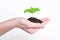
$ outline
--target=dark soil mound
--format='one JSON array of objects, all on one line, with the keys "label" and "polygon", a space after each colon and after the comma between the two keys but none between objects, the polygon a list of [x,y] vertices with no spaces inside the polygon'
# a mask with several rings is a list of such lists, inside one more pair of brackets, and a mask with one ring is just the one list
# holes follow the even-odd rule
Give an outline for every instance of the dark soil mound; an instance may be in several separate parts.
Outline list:
[{"label": "dark soil mound", "polygon": [[39,19],[32,17],[28,18],[29,21],[36,23],[41,23],[43,22]]}]

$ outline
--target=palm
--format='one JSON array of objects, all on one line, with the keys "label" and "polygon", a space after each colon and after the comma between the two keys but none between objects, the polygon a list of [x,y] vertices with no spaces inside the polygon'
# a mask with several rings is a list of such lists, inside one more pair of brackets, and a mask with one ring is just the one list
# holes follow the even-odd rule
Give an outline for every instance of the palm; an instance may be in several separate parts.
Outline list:
[{"label": "palm", "polygon": [[44,22],[40,24],[41,23],[35,23],[31,22],[28,20],[24,18],[22,18],[20,22],[20,26],[21,28],[29,33],[34,33],[38,30],[42,28],[44,28],[45,25],[49,22],[49,18],[46,18],[40,19]]}]

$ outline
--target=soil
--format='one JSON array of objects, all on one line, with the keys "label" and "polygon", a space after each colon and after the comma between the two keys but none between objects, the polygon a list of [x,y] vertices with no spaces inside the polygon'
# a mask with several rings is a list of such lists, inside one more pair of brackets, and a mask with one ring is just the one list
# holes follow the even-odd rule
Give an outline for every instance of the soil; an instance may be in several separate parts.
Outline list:
[{"label": "soil", "polygon": [[27,19],[30,21],[36,23],[42,23],[42,20],[38,19],[34,17],[31,17]]}]

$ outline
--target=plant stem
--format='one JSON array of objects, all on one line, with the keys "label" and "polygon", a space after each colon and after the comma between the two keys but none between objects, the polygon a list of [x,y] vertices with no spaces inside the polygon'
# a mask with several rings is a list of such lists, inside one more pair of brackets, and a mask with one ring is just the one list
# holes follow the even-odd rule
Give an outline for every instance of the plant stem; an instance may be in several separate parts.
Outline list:
[{"label": "plant stem", "polygon": [[34,12],[32,8],[32,18],[34,13]]},{"label": "plant stem", "polygon": [[32,16],[33,18],[33,14],[32,12]]}]

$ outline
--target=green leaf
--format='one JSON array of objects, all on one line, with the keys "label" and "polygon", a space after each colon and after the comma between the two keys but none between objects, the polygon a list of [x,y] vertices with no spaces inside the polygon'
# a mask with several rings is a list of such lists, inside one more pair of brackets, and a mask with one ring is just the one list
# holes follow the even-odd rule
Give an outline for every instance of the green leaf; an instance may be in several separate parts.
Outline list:
[{"label": "green leaf", "polygon": [[26,9],[24,12],[24,13],[28,12],[32,12],[31,11],[30,9]]},{"label": "green leaf", "polygon": [[35,13],[36,11],[40,11],[40,9],[38,8],[34,8]]},{"label": "green leaf", "polygon": [[29,12],[30,13],[34,13],[38,11],[40,11],[40,9],[39,8],[35,8],[31,7],[30,9],[26,9],[24,12],[24,13]]}]

